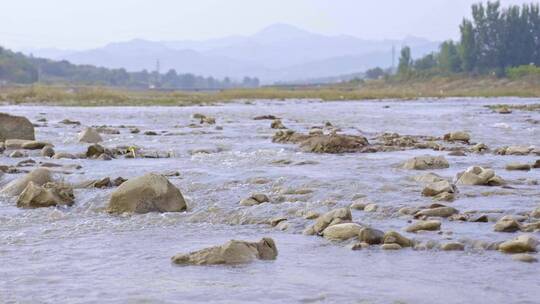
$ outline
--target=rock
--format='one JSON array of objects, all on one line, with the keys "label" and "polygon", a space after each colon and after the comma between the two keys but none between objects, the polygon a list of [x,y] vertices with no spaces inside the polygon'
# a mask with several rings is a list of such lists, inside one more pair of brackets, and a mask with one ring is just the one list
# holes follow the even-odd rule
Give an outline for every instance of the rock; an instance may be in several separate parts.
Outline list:
[{"label": "rock", "polygon": [[52,158],[55,159],[76,159],[76,157],[72,154],[64,152],[56,152]]},{"label": "rock", "polygon": [[12,151],[14,152],[10,153],[9,157],[12,158],[21,158],[26,156],[23,152],[16,150],[18,151]]},{"label": "rock", "polygon": [[457,192],[457,189],[455,185],[450,183],[446,180],[441,180],[443,181],[440,181],[428,184],[422,191],[422,195],[430,197],[436,196],[443,193],[453,193]]},{"label": "rock", "polygon": [[423,217],[441,217],[446,218],[458,213],[458,210],[454,208],[450,207],[435,207],[437,208],[433,208],[423,209],[417,212],[415,215],[416,218]]},{"label": "rock", "polygon": [[456,184],[460,185],[481,185],[494,186],[503,184],[504,182],[501,177],[496,176],[494,171],[491,169],[487,169],[477,166],[472,166],[474,167],[469,167],[466,171],[456,174]]},{"label": "rock", "polygon": [[245,206],[252,206],[261,204],[266,202],[270,202],[270,200],[268,196],[264,194],[253,194],[251,197],[244,199],[240,201],[240,205]]},{"label": "rock", "polygon": [[352,217],[351,212],[349,208],[338,208],[340,209],[335,209],[324,214],[318,218],[315,223],[312,227],[315,234],[321,234],[327,227],[338,224],[342,223],[346,223],[352,221]]},{"label": "rock", "polygon": [[382,243],[384,235],[384,232],[376,229],[365,227],[360,230],[359,235],[358,237],[361,242],[366,243],[370,245],[378,244]]},{"label": "rock", "polygon": [[415,233],[419,231],[433,231],[440,230],[441,224],[441,222],[437,220],[430,220],[428,221],[420,221],[416,222],[405,229],[405,231],[411,233]]},{"label": "rock", "polygon": [[35,139],[34,128],[31,122],[27,118],[18,116],[14,116],[4,113],[0,113],[0,141],[4,141],[8,139],[14,139],[33,140]]},{"label": "rock", "polygon": [[309,211],[309,213],[308,211],[304,217],[304,219],[313,220],[313,219],[317,219],[320,215],[319,213],[313,211]]},{"label": "rock", "polygon": [[347,247],[351,250],[355,251],[364,249],[369,247],[369,244],[362,242],[357,242],[353,243],[348,246]]},{"label": "rock", "polygon": [[73,121],[69,119],[65,119],[61,121],[58,123],[69,125],[79,125],[82,124],[78,121]]},{"label": "rock", "polygon": [[112,213],[132,212],[137,213],[160,212],[179,212],[187,209],[185,201],[180,190],[170,183],[168,179],[164,176],[150,173],[142,176],[131,179],[123,183],[113,192],[109,201],[108,211]]},{"label": "rock", "polygon": [[40,153],[41,156],[46,157],[53,157],[55,154],[55,152],[52,146],[46,146],[44,147],[43,147]]},{"label": "rock", "polygon": [[382,244],[381,247],[382,250],[398,250],[402,249],[402,246],[396,243],[384,243],[386,244]]},{"label": "rock", "polygon": [[94,145],[90,145],[87,149],[86,156],[88,158],[97,158],[103,154],[105,153],[105,148],[102,146],[98,144],[92,144]]},{"label": "rock", "polygon": [[434,173],[428,173],[414,177],[414,180],[421,183],[433,183],[438,182],[446,180],[445,179],[438,175]]},{"label": "rock", "polygon": [[252,262],[257,259],[264,260],[275,260],[278,254],[278,251],[274,241],[270,238],[264,238],[258,242],[251,242],[232,240],[224,244],[224,245],[212,247],[186,254],[179,254],[172,257],[172,261],[174,264],[185,265],[216,265],[223,264],[225,265],[240,264]]},{"label": "rock", "polygon": [[539,167],[540,169],[540,160],[536,160],[534,164],[533,163],[532,168],[538,169]]},{"label": "rock", "polygon": [[528,155],[533,149],[534,148],[523,146],[511,146],[507,147],[504,147],[500,149],[496,150],[498,154],[507,155]]},{"label": "rock", "polygon": [[481,153],[489,150],[488,146],[486,144],[482,143],[478,143],[469,149],[473,152],[477,153]]},{"label": "rock", "polygon": [[355,210],[364,210],[367,204],[362,202],[354,202],[350,205],[350,209]]},{"label": "rock", "polygon": [[540,218],[540,207],[537,208],[530,213],[530,217],[535,218]]},{"label": "rock", "polygon": [[402,247],[411,247],[413,246],[413,242],[409,239],[403,236],[397,232],[395,231],[389,231],[384,234],[383,239],[383,243],[386,244],[397,244],[401,246]]},{"label": "rock", "polygon": [[455,197],[455,193],[443,192],[433,197],[433,200],[436,201],[443,201],[450,202],[454,201]]},{"label": "rock", "polygon": [[283,124],[281,120],[277,119],[275,120],[271,123],[271,128],[274,129],[287,129]]},{"label": "rock", "polygon": [[23,145],[24,145],[33,141],[32,140],[16,139],[6,139],[4,145],[6,149],[22,149]]},{"label": "rock", "polygon": [[37,186],[41,186],[45,184],[53,181],[50,170],[43,168],[39,168],[32,171],[26,175],[10,182],[0,191],[0,193],[9,196],[17,196],[22,193],[25,188],[26,188],[31,181]]},{"label": "rock", "polygon": [[279,119],[276,116],[272,115],[260,115],[262,116],[257,116],[252,119],[254,120],[274,120]]},{"label": "rock", "polygon": [[453,151],[448,154],[450,156],[455,156],[462,157],[467,156],[466,153],[460,150],[455,150],[457,151]]},{"label": "rock", "polygon": [[495,110],[495,111],[500,114],[510,114],[513,112],[507,107],[500,107]]},{"label": "rock", "polygon": [[132,134],[136,134],[140,133],[140,130],[137,128],[132,128],[131,130],[130,128],[130,133]]},{"label": "rock", "polygon": [[320,136],[324,135],[324,133],[323,129],[316,127],[312,127],[308,132],[309,135],[312,136]]},{"label": "rock", "polygon": [[17,207],[24,208],[35,208],[57,206],[63,205],[72,206],[74,202],[74,197],[73,190],[71,187],[64,185],[52,183],[47,183],[42,186],[37,185],[30,181],[27,186],[19,196],[17,202]]},{"label": "rock", "polygon": [[153,131],[146,131],[142,134],[149,136],[156,136],[158,135],[157,132]]},{"label": "rock", "polygon": [[529,164],[517,163],[510,163],[506,165],[506,170],[518,170],[527,171],[531,170],[531,166]]},{"label": "rock", "polygon": [[521,253],[523,254],[513,254],[512,257],[513,260],[516,261],[528,263],[534,263],[538,262],[538,259],[534,256],[529,254],[525,254]]},{"label": "rock", "polygon": [[347,240],[353,238],[358,237],[360,233],[363,228],[361,225],[354,223],[344,223],[328,226],[322,233],[323,237],[330,240],[341,241]]},{"label": "rock", "polygon": [[442,156],[436,156],[438,157],[430,156],[419,156],[408,160],[403,166],[404,169],[415,170],[441,169],[449,168],[449,164],[447,160]]},{"label": "rock", "polygon": [[102,141],[104,141],[103,140],[100,134],[93,128],[87,128],[79,134],[79,139],[78,137],[79,142],[88,143],[98,143]]},{"label": "rock", "polygon": [[304,151],[316,153],[345,153],[356,152],[369,144],[366,138],[361,136],[343,135],[331,134],[333,135],[320,135],[308,137],[308,138],[300,143],[300,146]]},{"label": "rock", "polygon": [[16,164],[16,167],[31,167],[35,165],[37,163],[33,160],[31,159],[27,159],[22,161],[21,161]]},{"label": "rock", "polygon": [[498,220],[494,226],[494,231],[501,232],[515,232],[521,230],[521,226],[520,223],[511,216],[507,215]]},{"label": "rock", "polygon": [[501,243],[498,247],[499,251],[507,253],[519,253],[532,252],[536,252],[536,248],[538,244],[538,242],[535,238],[530,235],[521,235],[516,238],[512,240]]},{"label": "rock", "polygon": [[449,133],[444,135],[443,139],[446,141],[455,142],[453,141],[458,141],[466,143],[469,143],[470,139],[470,135],[468,133],[460,131],[461,132],[455,132]]},{"label": "rock", "polygon": [[465,247],[464,244],[457,242],[449,242],[441,245],[440,249],[444,251],[463,251]]},{"label": "rock", "polygon": [[378,208],[378,205],[373,203],[370,203],[365,206],[363,210],[366,212],[376,212]]}]

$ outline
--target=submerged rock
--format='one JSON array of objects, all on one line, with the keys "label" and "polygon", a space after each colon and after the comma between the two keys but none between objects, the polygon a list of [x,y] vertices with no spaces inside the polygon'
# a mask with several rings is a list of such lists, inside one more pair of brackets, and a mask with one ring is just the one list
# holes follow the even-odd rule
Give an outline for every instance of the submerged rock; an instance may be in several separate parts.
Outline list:
[{"label": "submerged rock", "polygon": [[93,128],[87,128],[79,134],[79,142],[90,143],[98,143],[102,141],[104,141],[103,140],[100,134]]},{"label": "submerged rock", "polygon": [[137,213],[160,212],[179,212],[187,209],[185,201],[180,190],[170,183],[168,179],[164,176],[150,173],[142,176],[131,179],[123,183],[113,192],[109,201],[108,211],[112,213],[132,212]]},{"label": "submerged rock", "polygon": [[421,183],[434,183],[442,181],[446,180],[445,179],[437,174],[433,173],[428,173],[414,177],[414,180]]},{"label": "submerged rock", "polygon": [[23,192],[30,182],[37,186],[41,186],[45,184],[53,181],[51,173],[48,169],[43,168],[39,168],[32,171],[26,175],[17,179],[12,181],[5,186],[0,192],[2,194],[10,196],[17,196]]},{"label": "submerged rock", "polygon": [[444,156],[419,156],[411,159],[406,162],[403,166],[404,169],[415,170],[419,170],[440,169],[449,168],[449,163]]},{"label": "submerged rock", "polygon": [[269,238],[264,238],[257,242],[251,242],[232,240],[222,245],[208,248],[186,254],[179,254],[172,257],[172,263],[180,265],[218,265],[222,264],[227,265],[242,264],[252,262],[258,259],[263,260],[275,260],[278,254],[277,248],[273,239]]},{"label": "submerged rock", "polygon": [[16,139],[33,140],[35,139],[34,128],[31,122],[27,118],[19,116],[15,116],[4,113],[0,113],[0,141],[4,141],[8,139]]},{"label": "submerged rock", "polygon": [[74,196],[72,188],[66,185],[51,183],[47,183],[42,186],[37,185],[30,181],[27,186],[19,196],[17,202],[17,207],[24,208],[35,208],[56,206],[63,205],[71,206],[74,202]]}]

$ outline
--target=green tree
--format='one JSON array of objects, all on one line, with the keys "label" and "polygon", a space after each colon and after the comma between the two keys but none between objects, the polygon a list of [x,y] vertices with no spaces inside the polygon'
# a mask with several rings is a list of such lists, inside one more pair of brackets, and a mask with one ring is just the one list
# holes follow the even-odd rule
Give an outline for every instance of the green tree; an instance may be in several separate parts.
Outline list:
[{"label": "green tree", "polygon": [[401,54],[399,59],[398,70],[398,74],[401,75],[406,75],[410,73],[412,64],[411,50],[410,47],[406,46],[401,49]]},{"label": "green tree", "polygon": [[438,58],[440,68],[442,72],[449,73],[457,73],[461,71],[461,59],[458,50],[457,46],[455,45],[453,41],[449,40],[442,43],[440,47],[440,52]]}]

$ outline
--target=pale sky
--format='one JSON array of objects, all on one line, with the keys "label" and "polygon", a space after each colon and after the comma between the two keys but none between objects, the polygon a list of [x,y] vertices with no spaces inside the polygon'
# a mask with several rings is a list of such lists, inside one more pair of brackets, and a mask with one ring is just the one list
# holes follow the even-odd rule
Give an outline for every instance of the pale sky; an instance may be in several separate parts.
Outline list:
[{"label": "pale sky", "polygon": [[[401,38],[411,35],[439,40],[458,37],[458,26],[464,16],[470,16],[470,5],[479,0],[188,0],[0,0],[0,45],[13,48],[32,47],[52,47],[68,49],[81,49],[99,47],[108,43],[140,38],[151,40],[173,40],[217,38],[232,35],[249,35],[273,23],[287,23],[314,32],[333,35],[345,34],[368,39],[384,39]],[[524,0],[501,0],[502,5],[523,4]]]}]

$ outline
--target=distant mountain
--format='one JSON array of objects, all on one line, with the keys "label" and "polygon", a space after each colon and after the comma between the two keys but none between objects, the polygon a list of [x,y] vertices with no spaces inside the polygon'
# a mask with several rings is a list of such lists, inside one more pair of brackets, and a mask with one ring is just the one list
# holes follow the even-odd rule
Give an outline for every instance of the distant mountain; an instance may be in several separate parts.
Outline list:
[{"label": "distant mountain", "polygon": [[262,30],[251,36],[234,36],[203,41],[186,40],[182,41],[150,41],[138,39],[124,42],[112,43],[102,48],[92,50],[75,52],[66,52],[57,56],[45,56],[54,59],[65,59],[76,64],[89,64],[112,68],[124,68],[129,71],[154,70],[158,59],[163,73],[172,68],[181,73],[190,73],[221,78],[227,76],[238,79],[246,75],[259,77],[265,83],[305,80],[315,78],[322,78],[345,74],[354,74],[376,66],[389,67],[392,63],[392,47],[396,47],[396,58],[402,45],[408,45],[413,49],[415,58],[437,50],[439,43],[420,38],[410,37],[403,40],[366,40],[344,35],[330,36],[313,33],[285,24],[276,24]]}]

